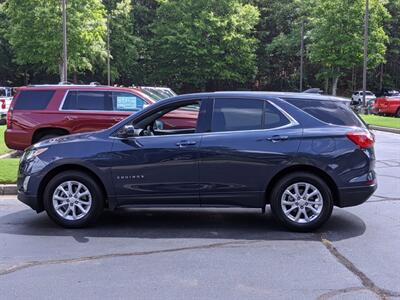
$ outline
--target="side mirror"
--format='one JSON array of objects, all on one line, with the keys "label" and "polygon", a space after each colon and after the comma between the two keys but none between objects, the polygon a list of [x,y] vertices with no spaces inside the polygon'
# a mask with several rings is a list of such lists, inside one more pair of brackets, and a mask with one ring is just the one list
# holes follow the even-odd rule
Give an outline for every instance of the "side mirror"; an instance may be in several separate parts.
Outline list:
[{"label": "side mirror", "polygon": [[137,129],[132,125],[126,125],[120,129],[118,133],[118,137],[126,139],[127,138],[129,138],[139,136],[142,130],[143,129]]}]

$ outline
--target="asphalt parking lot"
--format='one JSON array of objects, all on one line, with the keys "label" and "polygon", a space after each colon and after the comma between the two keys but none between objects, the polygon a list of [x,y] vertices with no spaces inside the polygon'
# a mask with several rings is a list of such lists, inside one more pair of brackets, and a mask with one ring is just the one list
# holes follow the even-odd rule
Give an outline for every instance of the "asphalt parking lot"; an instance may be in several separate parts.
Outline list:
[{"label": "asphalt parking lot", "polygon": [[54,225],[45,214],[38,215],[11,196],[0,197],[0,298],[59,299],[75,298],[152,299],[400,299],[400,135],[376,132],[377,142],[376,147],[379,187],[374,196],[362,206],[345,209],[335,209],[330,221],[319,232],[303,234],[287,232],[276,224],[270,212],[262,216],[258,210],[228,209],[122,209],[104,214],[95,228],[77,230],[65,230]]}]

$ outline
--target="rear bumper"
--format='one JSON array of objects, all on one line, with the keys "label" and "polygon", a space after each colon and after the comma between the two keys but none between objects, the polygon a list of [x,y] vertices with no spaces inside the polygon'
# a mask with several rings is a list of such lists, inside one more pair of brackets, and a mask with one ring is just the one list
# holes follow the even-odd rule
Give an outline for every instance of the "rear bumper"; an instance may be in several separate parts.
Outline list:
[{"label": "rear bumper", "polygon": [[5,142],[8,148],[16,150],[23,150],[30,146],[32,137],[29,132],[28,132],[21,130],[11,129],[7,129],[5,132]]},{"label": "rear bumper", "polygon": [[356,206],[361,204],[368,200],[373,193],[374,193],[377,188],[377,184],[372,184],[374,185],[367,186],[355,187],[343,188],[339,188],[339,196],[336,203],[336,206],[341,207],[347,207]]}]

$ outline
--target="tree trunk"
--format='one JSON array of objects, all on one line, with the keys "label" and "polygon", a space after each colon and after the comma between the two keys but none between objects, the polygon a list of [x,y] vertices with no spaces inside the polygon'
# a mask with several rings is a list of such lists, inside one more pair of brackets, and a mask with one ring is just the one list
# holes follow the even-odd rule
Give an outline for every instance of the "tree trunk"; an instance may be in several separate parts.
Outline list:
[{"label": "tree trunk", "polygon": [[325,79],[325,89],[324,91],[327,95],[328,94],[329,88],[329,79],[328,75]]},{"label": "tree trunk", "polygon": [[62,61],[59,65],[59,72],[60,78],[60,82],[63,82],[64,81],[63,76],[63,64]]},{"label": "tree trunk", "polygon": [[335,96],[336,96],[337,92],[337,87],[340,75],[335,75],[334,79],[333,77],[332,90],[332,95]]}]

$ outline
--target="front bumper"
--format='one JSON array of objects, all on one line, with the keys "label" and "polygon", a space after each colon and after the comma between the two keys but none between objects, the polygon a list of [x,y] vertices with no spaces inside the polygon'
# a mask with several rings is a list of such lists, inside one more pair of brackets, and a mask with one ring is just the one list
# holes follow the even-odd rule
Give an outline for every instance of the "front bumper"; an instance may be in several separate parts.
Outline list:
[{"label": "front bumper", "polygon": [[34,210],[39,213],[39,212],[43,211],[43,209],[39,203],[38,199],[36,196],[27,194],[24,192],[19,190],[17,196],[18,200],[22,202],[30,207]]},{"label": "front bumper", "polygon": [[339,196],[335,204],[339,207],[347,207],[356,206],[361,204],[368,200],[373,193],[374,193],[377,188],[377,184],[376,183],[374,184],[369,186],[349,187],[343,188],[339,188]]}]

